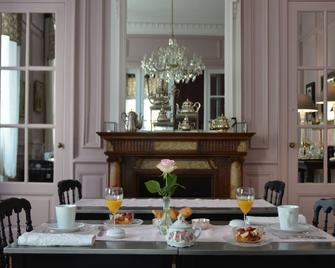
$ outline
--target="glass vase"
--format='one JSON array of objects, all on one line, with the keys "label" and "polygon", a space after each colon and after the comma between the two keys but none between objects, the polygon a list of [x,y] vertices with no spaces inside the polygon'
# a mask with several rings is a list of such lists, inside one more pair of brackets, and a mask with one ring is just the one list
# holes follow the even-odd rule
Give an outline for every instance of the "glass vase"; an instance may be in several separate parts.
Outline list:
[{"label": "glass vase", "polygon": [[172,224],[172,222],[171,218],[169,214],[170,204],[170,197],[163,197],[163,214],[159,222],[159,228],[160,232],[162,235],[166,235],[170,225]]}]

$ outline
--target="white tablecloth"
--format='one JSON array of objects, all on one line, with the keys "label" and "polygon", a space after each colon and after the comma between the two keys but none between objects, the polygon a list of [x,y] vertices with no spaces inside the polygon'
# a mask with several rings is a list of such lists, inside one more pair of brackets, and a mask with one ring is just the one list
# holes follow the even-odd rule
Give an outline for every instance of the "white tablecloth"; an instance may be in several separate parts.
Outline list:
[{"label": "white tablecloth", "polygon": [[[233,208],[238,207],[235,199],[178,199],[172,197],[171,200],[170,206],[179,208],[183,207],[200,208]],[[147,198],[143,199],[129,198],[125,198],[122,203],[122,208],[129,207],[162,207],[162,199],[158,198]],[[105,203],[104,199],[82,199],[76,202],[77,207],[104,207]],[[254,202],[253,207],[274,207],[274,205],[262,199],[256,199]]]},{"label": "white tablecloth", "polygon": [[[272,232],[269,228],[265,230],[266,234],[265,235],[267,239],[270,239],[274,242],[319,242],[335,242],[335,237],[316,228],[312,226],[309,226],[308,233],[284,233]],[[160,234],[157,227],[152,225],[140,225],[138,226],[129,227],[123,228],[126,234],[125,238],[119,239],[114,239],[110,237],[106,236],[106,231],[102,231],[97,235],[96,240],[111,241],[165,241],[164,236]],[[226,242],[233,239],[232,232],[232,228],[227,225],[213,225],[208,229],[202,231],[200,236],[196,242]]]}]

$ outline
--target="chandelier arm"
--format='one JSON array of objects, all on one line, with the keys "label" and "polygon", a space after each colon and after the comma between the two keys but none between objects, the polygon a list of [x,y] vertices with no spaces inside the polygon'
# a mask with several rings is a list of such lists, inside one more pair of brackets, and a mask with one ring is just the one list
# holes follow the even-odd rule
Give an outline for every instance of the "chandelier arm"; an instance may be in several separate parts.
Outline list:
[{"label": "chandelier arm", "polygon": [[173,0],[171,0],[171,14],[172,28],[172,32],[171,36],[174,37],[174,19],[173,10],[174,12]]}]

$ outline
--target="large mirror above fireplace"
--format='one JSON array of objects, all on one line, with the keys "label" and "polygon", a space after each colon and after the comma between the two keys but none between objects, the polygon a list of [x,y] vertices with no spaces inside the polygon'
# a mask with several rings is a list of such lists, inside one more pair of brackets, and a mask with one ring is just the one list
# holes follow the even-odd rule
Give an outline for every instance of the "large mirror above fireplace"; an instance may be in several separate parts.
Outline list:
[{"label": "large mirror above fireplace", "polygon": [[[167,106],[167,117],[172,117],[176,115],[177,103],[180,108],[187,99],[194,103],[198,102],[201,104],[197,118],[191,118],[196,129],[208,130],[208,121],[224,113],[228,117],[236,117],[240,119],[239,57],[240,53],[239,6],[239,1],[227,0],[209,0],[210,3],[199,0],[179,0],[174,2],[174,34],[179,44],[186,47],[189,51],[201,57],[206,67],[202,75],[198,76],[194,82],[182,83],[175,86],[179,90],[177,95],[172,92],[173,86],[168,86],[171,97]],[[108,116],[107,121],[118,122],[121,126],[120,117],[121,113],[128,112],[132,110],[144,115],[143,130],[170,130],[178,128],[178,119],[169,127],[153,127],[153,123],[158,117],[161,107],[156,107],[150,102],[148,97],[150,88],[156,82],[146,78],[141,67],[141,61],[145,55],[150,56],[152,52],[160,47],[166,47],[168,39],[171,35],[171,1],[161,0],[129,0],[125,1],[113,0],[111,5],[118,6],[114,11],[118,14],[112,14],[112,54],[116,59],[113,63],[111,74],[112,98],[109,107],[114,107],[113,112],[105,111]],[[114,113],[117,106],[118,112]]]}]

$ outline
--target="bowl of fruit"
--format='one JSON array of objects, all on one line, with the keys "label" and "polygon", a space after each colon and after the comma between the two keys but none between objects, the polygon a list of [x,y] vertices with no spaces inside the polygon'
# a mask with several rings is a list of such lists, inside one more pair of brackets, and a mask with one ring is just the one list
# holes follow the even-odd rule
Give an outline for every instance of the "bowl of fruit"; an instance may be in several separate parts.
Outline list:
[{"label": "bowl of fruit", "polygon": [[[125,225],[126,224],[132,224],[133,222],[134,216],[132,212],[119,212],[115,214],[115,224]],[[114,215],[110,214],[110,223],[113,223],[113,216]]]},{"label": "bowl of fruit", "polygon": [[262,227],[260,226],[245,226],[243,227],[237,227],[233,228],[233,234],[234,240],[240,243],[257,243],[261,241],[262,241],[263,234],[264,232]]}]

